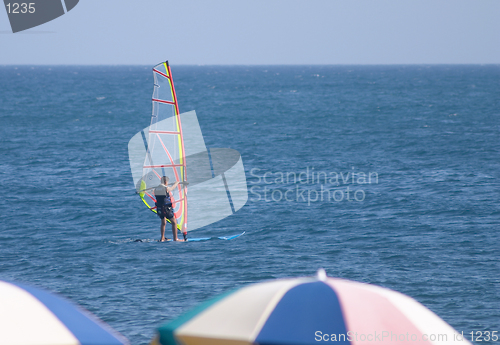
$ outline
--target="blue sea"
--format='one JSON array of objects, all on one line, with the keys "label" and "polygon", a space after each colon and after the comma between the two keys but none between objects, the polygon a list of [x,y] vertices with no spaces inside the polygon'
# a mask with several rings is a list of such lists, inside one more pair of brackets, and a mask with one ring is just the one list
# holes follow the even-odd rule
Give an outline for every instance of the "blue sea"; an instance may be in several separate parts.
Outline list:
[{"label": "blue sea", "polygon": [[159,243],[159,219],[145,208],[134,189],[126,146],[133,135],[150,124],[153,79],[151,66],[0,66],[0,279],[14,280],[49,289],[88,309],[136,344],[147,344],[159,325],[174,318],[208,298],[237,287],[276,278],[314,275],[322,267],[331,276],[375,284],[402,292],[421,302],[460,332],[500,331],[500,65],[330,66],[173,66],[172,70],[181,112],[196,110],[207,147],[229,147],[241,152],[249,191],[248,203],[232,216],[190,233],[191,237],[224,236],[247,232],[236,240],[183,243]]}]

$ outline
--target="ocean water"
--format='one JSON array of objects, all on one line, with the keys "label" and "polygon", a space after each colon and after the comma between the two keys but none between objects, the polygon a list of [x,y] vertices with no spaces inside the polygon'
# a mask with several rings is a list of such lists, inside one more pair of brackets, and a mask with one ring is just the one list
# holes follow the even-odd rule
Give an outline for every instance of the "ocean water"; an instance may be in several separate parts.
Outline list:
[{"label": "ocean water", "polygon": [[230,147],[242,153],[250,194],[247,204],[234,215],[193,233],[189,236],[226,236],[246,231],[245,235],[233,241],[211,241],[200,243],[159,243],[159,219],[142,205],[134,190],[126,147],[131,136],[150,124],[152,81],[151,67],[13,66],[0,66],[0,279],[23,281],[58,293],[96,314],[136,344],[148,344],[157,326],[176,317],[208,298],[236,287],[276,278],[313,275],[320,266],[331,276],[380,285],[407,294],[425,305],[459,331],[500,331],[500,205],[500,66],[172,66],[181,112],[195,109],[208,147]]}]

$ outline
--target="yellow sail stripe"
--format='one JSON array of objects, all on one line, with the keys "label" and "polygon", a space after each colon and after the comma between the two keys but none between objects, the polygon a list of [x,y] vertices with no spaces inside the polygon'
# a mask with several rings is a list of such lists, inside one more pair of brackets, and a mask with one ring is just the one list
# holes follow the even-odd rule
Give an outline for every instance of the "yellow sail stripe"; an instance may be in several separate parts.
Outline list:
[{"label": "yellow sail stripe", "polygon": [[[185,190],[183,186],[183,200],[181,205],[182,211],[180,222],[178,222],[178,228],[182,230],[183,225],[185,220],[185,211],[186,199]],[[171,93],[172,101],[176,103],[177,101],[175,97],[174,98],[173,86],[170,73],[165,61],[163,64],[167,75]],[[178,141],[180,162],[181,166],[183,163],[182,139],[179,133],[178,136]],[[180,127],[179,118],[176,105],[174,105],[174,116],[175,116],[177,132],[180,132]],[[180,168],[181,176],[181,180],[184,181],[184,167],[182,166]]]}]

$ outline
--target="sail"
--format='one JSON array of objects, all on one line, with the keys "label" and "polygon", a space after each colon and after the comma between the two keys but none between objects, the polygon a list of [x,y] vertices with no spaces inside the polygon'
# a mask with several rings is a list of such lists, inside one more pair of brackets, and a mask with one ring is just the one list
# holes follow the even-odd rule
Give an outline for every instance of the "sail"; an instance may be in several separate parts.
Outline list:
[{"label": "sail", "polygon": [[188,230],[194,230],[213,223],[229,216],[245,205],[248,199],[248,194],[243,162],[238,151],[227,148],[215,148],[207,149],[195,111],[179,114],[175,91],[168,63],[158,65],[153,69],[155,80],[153,96],[153,110],[151,125],[136,134],[129,142],[129,160],[135,187],[145,205],[152,211],[156,212],[154,195],[151,189],[159,185],[162,176],[169,176],[169,182],[189,181],[189,194],[187,187],[179,185],[173,192],[174,212],[179,229],[185,234]]},{"label": "sail", "polygon": [[[136,189],[143,201],[150,210],[156,213],[155,198],[152,189],[160,185],[162,176],[168,176],[170,183],[186,181],[186,163],[182,127],[173,80],[168,62],[156,65],[153,69],[154,81],[154,88],[152,98],[152,113],[150,126],[143,132],[146,142],[144,160],[141,179],[136,183]],[[187,186],[179,185],[172,192],[173,208],[178,227],[182,232],[186,232],[187,224]]]}]

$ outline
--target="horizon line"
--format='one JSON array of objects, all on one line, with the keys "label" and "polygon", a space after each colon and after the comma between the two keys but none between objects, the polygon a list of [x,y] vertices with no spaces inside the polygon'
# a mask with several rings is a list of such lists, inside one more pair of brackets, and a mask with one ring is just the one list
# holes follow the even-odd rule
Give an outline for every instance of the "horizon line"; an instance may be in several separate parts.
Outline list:
[{"label": "horizon line", "polygon": [[[312,63],[298,64],[290,64],[286,63],[278,64],[181,64],[175,64],[175,66],[197,67],[201,67],[205,66],[210,67],[214,66],[227,67],[261,67],[270,66],[274,67],[285,66],[466,66],[464,65],[473,66],[495,66],[500,65],[500,62],[496,63],[377,63],[357,64],[343,63],[321,64]],[[153,66],[153,64],[78,64],[65,64],[67,63],[59,64],[32,64],[28,63],[14,64],[9,63],[5,64],[0,63],[0,67],[30,66],[51,67],[75,66],[88,67],[146,67]]]}]

